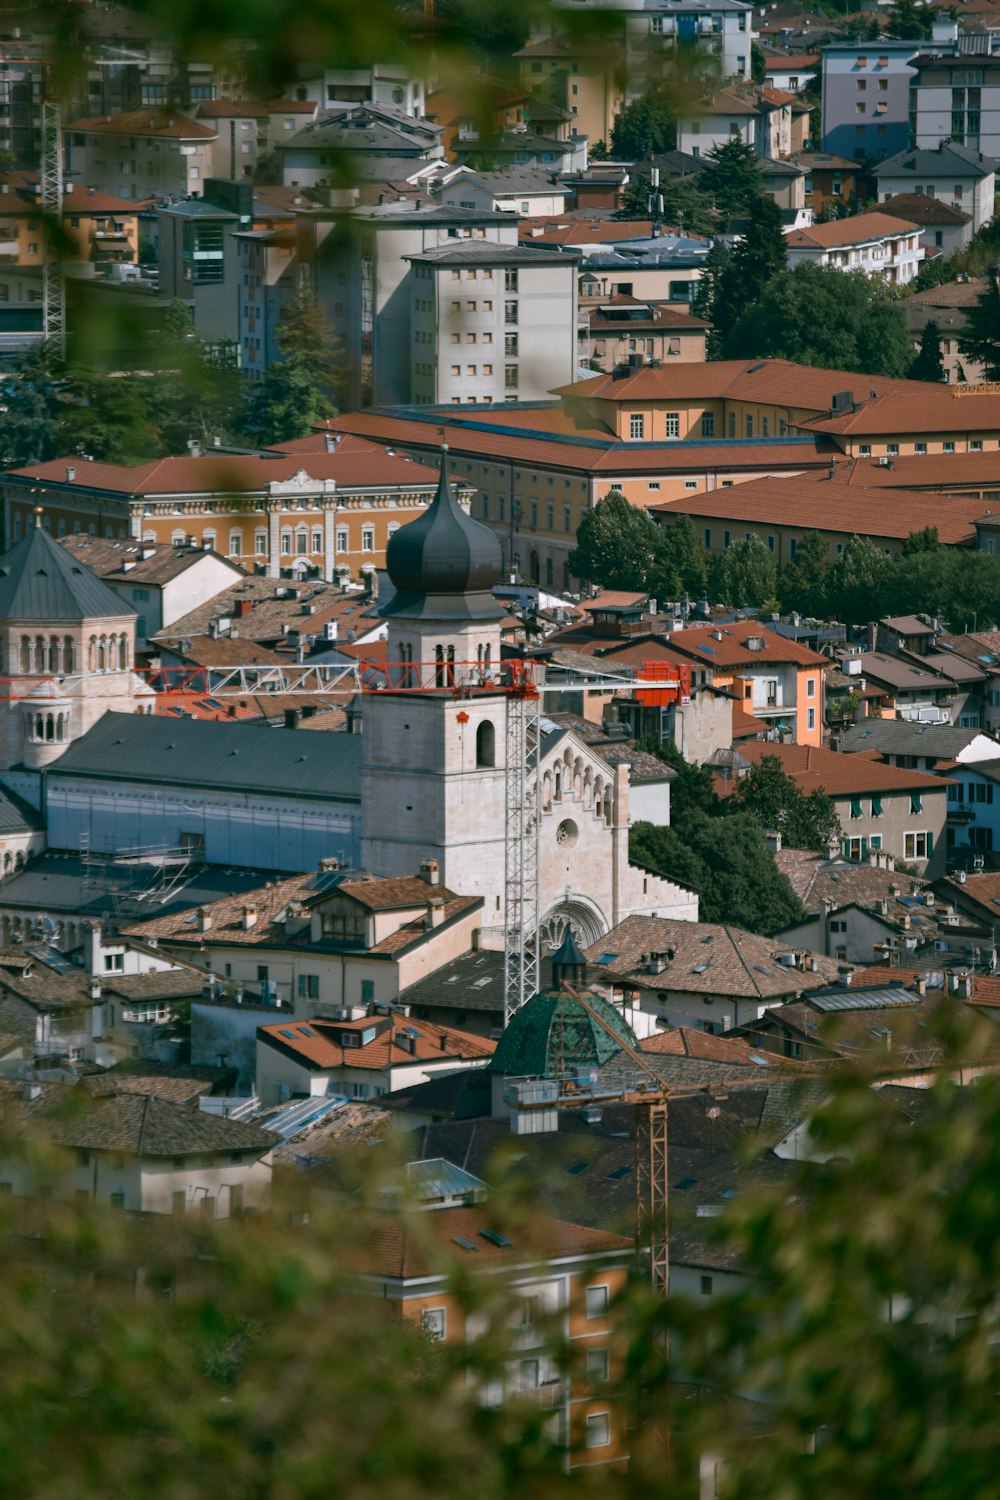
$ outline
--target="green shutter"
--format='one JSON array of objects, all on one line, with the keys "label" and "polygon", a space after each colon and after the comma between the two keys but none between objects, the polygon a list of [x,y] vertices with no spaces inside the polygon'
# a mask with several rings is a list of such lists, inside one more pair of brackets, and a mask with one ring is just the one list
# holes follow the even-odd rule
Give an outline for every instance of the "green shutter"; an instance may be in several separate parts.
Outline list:
[{"label": "green shutter", "polygon": [[881,799],[882,798],[873,796],[871,805],[872,815],[874,817],[879,817],[883,815],[883,809]]},{"label": "green shutter", "polygon": [[927,832],[927,856],[929,860],[933,854],[933,836],[931,832]]},{"label": "green shutter", "polygon": [[864,861],[867,857],[869,844],[867,838],[863,837],[861,839],[861,860]]},{"label": "green shutter", "polygon": [[922,801],[920,792],[912,792],[910,800],[910,808],[912,814],[918,814],[922,812]]},{"label": "green shutter", "polygon": [[862,804],[860,798],[851,798],[851,815],[852,819],[859,819],[863,816],[862,809]]}]

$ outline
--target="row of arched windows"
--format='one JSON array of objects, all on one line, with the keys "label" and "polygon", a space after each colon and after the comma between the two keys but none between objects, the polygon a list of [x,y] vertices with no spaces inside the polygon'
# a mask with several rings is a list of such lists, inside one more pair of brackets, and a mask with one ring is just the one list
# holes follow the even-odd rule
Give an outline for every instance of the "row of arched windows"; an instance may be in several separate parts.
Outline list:
[{"label": "row of arched windows", "polygon": [[129,644],[127,635],[123,633],[118,636],[112,635],[90,636],[88,643],[88,669],[92,672],[102,672],[129,669]]},{"label": "row of arched windows", "polygon": [[20,637],[17,653],[17,669],[23,673],[51,673],[59,675],[70,674],[76,670],[76,648],[72,637],[52,635],[48,637],[38,635],[33,638],[26,634]]},{"label": "row of arched windows", "polygon": [[559,803],[566,798],[575,798],[583,803],[584,808],[592,808],[594,815],[610,826],[612,819],[612,784],[599,774],[595,776],[590,767],[585,767],[581,758],[573,756],[567,749],[565,756],[544,772],[542,780],[542,811],[550,811],[555,803]]},{"label": "row of arched windows", "polygon": [[28,740],[33,743],[65,743],[68,737],[69,723],[69,711],[38,710],[29,712],[26,717],[26,731]]}]

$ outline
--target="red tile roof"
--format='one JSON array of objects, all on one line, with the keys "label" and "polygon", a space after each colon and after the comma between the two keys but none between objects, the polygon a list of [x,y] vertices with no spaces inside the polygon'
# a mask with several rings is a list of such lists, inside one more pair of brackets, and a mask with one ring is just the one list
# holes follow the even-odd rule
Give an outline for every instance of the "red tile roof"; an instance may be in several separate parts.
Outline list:
[{"label": "red tile roof", "polygon": [[893,456],[891,467],[875,458],[843,459],[837,462],[833,477],[836,482],[849,485],[876,486],[882,489],[907,488],[932,490],[939,493],[955,492],[975,486],[1000,487],[1000,449],[987,451],[950,454],[917,454]]},{"label": "red tile roof", "polygon": [[879,391],[876,382],[872,380],[872,388],[878,390],[877,397],[863,401],[858,410],[836,415],[817,416],[799,424],[802,428],[819,432],[860,436],[913,433],[921,436],[934,433],[996,433],[1000,426],[1000,394],[968,392],[963,387],[914,382],[901,382],[892,389]]},{"label": "red tile roof", "polygon": [[830,248],[853,245],[911,233],[918,227],[915,223],[883,212],[870,212],[793,231],[785,237],[788,248]]},{"label": "red tile roof", "polygon": [[[354,436],[343,437],[335,452],[326,452],[321,438],[317,450],[304,455],[277,449],[266,456],[209,452],[200,456],[170,457],[135,466],[95,462],[73,456],[11,470],[6,477],[130,495],[156,495],[259,492],[271,481],[285,482],[304,470],[314,480],[333,480],[343,489],[377,488],[386,485],[410,487],[437,485],[437,471],[399,455],[389,455],[383,447]],[[66,479],[68,464],[76,470],[73,482]]]},{"label": "red tile roof", "polygon": [[862,794],[911,790],[945,795],[948,782],[946,778],[887,765],[859,754],[848,754],[811,746],[753,741],[740,745],[740,754],[753,764],[759,764],[766,756],[775,755],[781,762],[784,770],[805,793],[820,788],[833,798]]},{"label": "red tile roof", "polygon": [[904,380],[894,380],[849,371],[814,368],[779,359],[729,360],[678,365],[644,366],[625,378],[601,375],[556,389],[552,394],[617,402],[717,399],[724,397],[828,413],[835,394],[852,389],[857,397],[868,399],[870,390],[881,396],[894,391],[912,395],[927,394],[927,383]]},{"label": "red tile roof", "polygon": [[[762,477],[724,489],[688,495],[650,507],[655,519],[679,513],[706,519],[825,530],[848,535],[856,534],[902,541],[912,532],[929,525],[937,528],[940,542],[952,545],[970,545],[975,539],[974,520],[983,515],[984,503],[973,496],[956,496],[944,502],[936,495],[896,488],[851,488],[833,483],[817,475]],[[880,470],[869,470],[873,482]]]},{"label": "red tile roof", "polygon": [[115,135],[154,137],[188,140],[214,140],[218,134],[215,130],[175,111],[152,106],[139,110],[76,120],[68,127],[74,131]]},{"label": "red tile roof", "polygon": [[[726,669],[766,662],[822,667],[828,664],[828,659],[810,649],[769,630],[755,621],[743,621],[717,626],[704,625],[673,632],[665,640],[668,649],[682,653],[700,664]],[[752,640],[764,641],[763,647],[755,650],[747,643]]]},{"label": "red tile roof", "polygon": [[[634,1248],[634,1240],[612,1233],[533,1214],[529,1223],[521,1219],[512,1227],[489,1203],[467,1207],[436,1210],[415,1215],[386,1212],[367,1244],[361,1270],[364,1274],[405,1280],[452,1273],[456,1260],[464,1269],[523,1265],[582,1256],[612,1254],[624,1257]],[[498,1233],[506,1243],[498,1244],[484,1236],[484,1231]],[[475,1251],[464,1249],[463,1241],[475,1246]]]},{"label": "red tile roof", "polygon": [[[258,1039],[284,1052],[293,1054],[306,1066],[324,1070],[343,1067],[380,1070],[408,1064],[454,1060],[473,1061],[491,1057],[497,1045],[494,1041],[427,1021],[394,1015],[389,1022],[370,1043],[345,1047],[340,1038],[345,1034],[358,1034],[378,1023],[378,1018],[365,1018],[359,1021],[337,1022],[318,1020],[284,1022],[257,1028]],[[399,1044],[400,1032],[412,1042],[412,1047]]]}]

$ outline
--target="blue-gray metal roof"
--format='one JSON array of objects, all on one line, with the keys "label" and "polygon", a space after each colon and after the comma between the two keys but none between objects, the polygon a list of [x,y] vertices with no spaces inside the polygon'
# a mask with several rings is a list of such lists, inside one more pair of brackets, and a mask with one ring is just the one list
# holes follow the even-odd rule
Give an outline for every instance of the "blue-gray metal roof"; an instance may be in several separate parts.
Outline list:
[{"label": "blue-gray metal roof", "polygon": [[95,778],[124,784],[147,783],[162,786],[188,786],[348,802],[360,801],[361,736],[335,732],[308,734],[300,730],[267,728],[252,724],[177,719],[168,723],[156,716],[108,713],[49,769],[50,783],[65,777]]},{"label": "blue-gray metal roof", "polygon": [[822,1012],[876,1010],[917,1005],[921,1002],[919,996],[897,984],[855,989],[850,987],[810,992],[804,1001],[811,1007]]},{"label": "blue-gray metal roof", "polygon": [[0,617],[14,622],[31,620],[62,621],[135,617],[134,608],[95,576],[93,571],[55,542],[43,528],[35,526],[0,559]]}]

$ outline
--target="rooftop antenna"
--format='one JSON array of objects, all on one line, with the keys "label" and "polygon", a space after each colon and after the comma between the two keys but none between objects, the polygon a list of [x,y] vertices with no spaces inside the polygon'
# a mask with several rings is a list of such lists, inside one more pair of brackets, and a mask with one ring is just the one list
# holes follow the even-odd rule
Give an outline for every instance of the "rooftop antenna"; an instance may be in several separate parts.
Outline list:
[{"label": "rooftop antenna", "polygon": [[648,205],[651,221],[652,238],[659,237],[662,231],[663,197],[660,191],[660,170],[658,166],[652,166],[650,177],[650,190],[648,198]]}]

